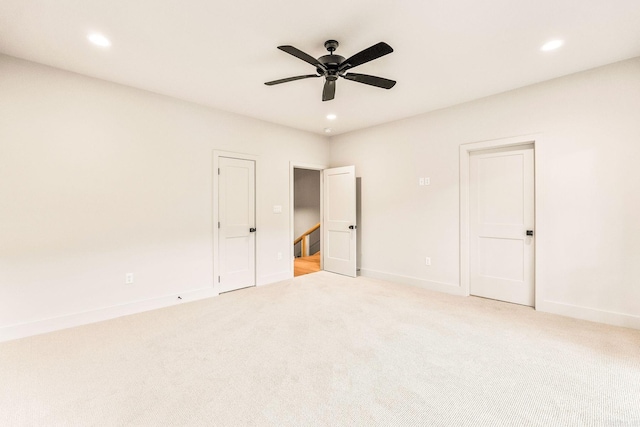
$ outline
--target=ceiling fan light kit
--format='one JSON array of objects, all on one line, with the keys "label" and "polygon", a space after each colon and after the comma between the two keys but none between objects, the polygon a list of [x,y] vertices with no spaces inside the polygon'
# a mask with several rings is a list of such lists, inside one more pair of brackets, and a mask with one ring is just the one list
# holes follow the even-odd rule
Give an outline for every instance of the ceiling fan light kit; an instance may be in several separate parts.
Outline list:
[{"label": "ceiling fan light kit", "polygon": [[302,51],[290,45],[278,46],[279,49],[316,67],[316,74],[312,74],[292,77],[267,82],[264,84],[270,86],[302,79],[324,77],[325,81],[323,89],[322,100],[326,102],[335,98],[336,82],[340,77],[345,79],[385,89],[391,89],[397,82],[381,77],[355,73],[347,73],[348,70],[393,52],[393,50],[388,44],[381,42],[359,52],[347,59],[334,53],[340,44],[335,40],[328,40],[323,44],[330,53],[316,59]]}]

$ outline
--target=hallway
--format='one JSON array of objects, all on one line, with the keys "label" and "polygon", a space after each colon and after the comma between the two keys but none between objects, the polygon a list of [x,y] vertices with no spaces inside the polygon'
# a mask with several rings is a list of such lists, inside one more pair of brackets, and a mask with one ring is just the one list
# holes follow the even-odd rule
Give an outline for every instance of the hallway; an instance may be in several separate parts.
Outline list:
[{"label": "hallway", "polygon": [[304,257],[299,257],[295,258],[294,263],[294,277],[297,277],[303,275],[320,271],[320,251],[315,254],[310,256]]}]

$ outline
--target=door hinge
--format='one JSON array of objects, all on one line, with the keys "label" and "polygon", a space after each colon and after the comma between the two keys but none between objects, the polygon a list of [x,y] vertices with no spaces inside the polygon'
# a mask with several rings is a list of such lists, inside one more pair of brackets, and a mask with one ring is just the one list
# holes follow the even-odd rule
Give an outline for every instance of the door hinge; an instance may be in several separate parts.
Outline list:
[{"label": "door hinge", "polygon": [[220,276],[218,276],[218,283],[220,283]]},{"label": "door hinge", "polygon": [[218,230],[220,227],[220,222],[218,222]]},{"label": "door hinge", "polygon": [[220,169],[219,167],[218,169],[218,175],[220,175],[221,174]]}]

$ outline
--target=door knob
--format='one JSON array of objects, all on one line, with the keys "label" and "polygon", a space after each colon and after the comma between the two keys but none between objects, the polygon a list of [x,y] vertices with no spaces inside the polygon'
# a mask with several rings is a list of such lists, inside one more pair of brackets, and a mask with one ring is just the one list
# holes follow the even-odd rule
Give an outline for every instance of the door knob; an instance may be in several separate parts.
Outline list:
[{"label": "door knob", "polygon": [[250,228],[249,231],[252,232],[256,232],[256,228]]},{"label": "door knob", "polygon": [[527,230],[526,233],[527,236],[533,236],[534,233],[533,230]]},{"label": "door knob", "polygon": [[355,225],[351,225],[350,224],[349,229],[354,230],[352,229],[357,229],[357,226]]}]

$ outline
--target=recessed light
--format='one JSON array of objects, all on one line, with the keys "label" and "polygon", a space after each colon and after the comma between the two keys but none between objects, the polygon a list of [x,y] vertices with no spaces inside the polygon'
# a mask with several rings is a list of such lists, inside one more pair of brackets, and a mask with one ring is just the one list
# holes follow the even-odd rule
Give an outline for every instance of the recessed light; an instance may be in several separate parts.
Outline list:
[{"label": "recessed light", "polygon": [[330,128],[324,128],[324,132],[327,133],[331,133],[332,131],[332,129]]},{"label": "recessed light", "polygon": [[92,33],[87,36],[87,37],[90,42],[98,46],[103,47],[107,47],[111,46],[111,44],[110,40],[105,37],[104,35],[97,33]]},{"label": "recessed light", "polygon": [[337,117],[337,115],[335,114],[329,114],[325,117],[329,120],[335,120]]},{"label": "recessed light", "polygon": [[563,45],[565,41],[561,40],[553,40],[544,44],[540,49],[540,50],[545,51],[549,51],[557,49]]}]

